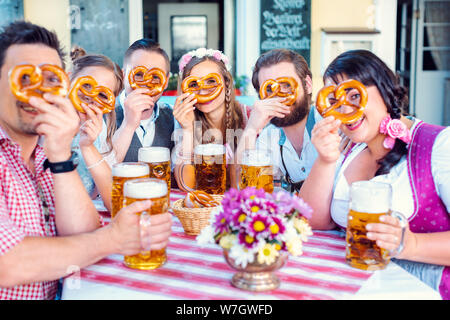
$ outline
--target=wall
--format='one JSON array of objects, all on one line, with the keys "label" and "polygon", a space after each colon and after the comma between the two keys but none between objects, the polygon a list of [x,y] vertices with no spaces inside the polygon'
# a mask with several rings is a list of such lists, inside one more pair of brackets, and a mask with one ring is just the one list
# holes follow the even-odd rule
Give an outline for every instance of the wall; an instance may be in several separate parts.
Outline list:
[{"label": "wall", "polygon": [[24,0],[24,18],[28,21],[42,26],[57,33],[58,37],[66,51],[70,51],[71,45],[71,34],[69,26],[69,0]]}]

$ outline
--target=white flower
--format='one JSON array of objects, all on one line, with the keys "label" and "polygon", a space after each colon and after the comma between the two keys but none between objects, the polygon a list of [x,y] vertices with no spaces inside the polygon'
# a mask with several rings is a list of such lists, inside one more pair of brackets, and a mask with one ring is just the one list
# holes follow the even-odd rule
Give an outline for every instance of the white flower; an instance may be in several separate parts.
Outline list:
[{"label": "white flower", "polygon": [[269,265],[273,263],[279,255],[279,253],[277,249],[276,250],[276,245],[266,243],[266,244],[259,249],[257,259],[260,264],[265,264]]},{"label": "white flower", "polygon": [[302,254],[302,242],[300,238],[296,237],[297,238],[293,238],[286,242],[286,246],[289,252],[290,253],[295,256],[303,255]]},{"label": "white flower", "polygon": [[212,226],[210,224],[202,229],[200,234],[196,237],[196,241],[201,245],[203,245],[211,243],[215,243],[214,240],[214,230]]},{"label": "white flower", "polygon": [[199,48],[194,52],[193,56],[201,58],[205,56],[207,53],[207,49],[205,48]]},{"label": "white flower", "polygon": [[309,224],[303,219],[293,218],[293,223],[294,227],[300,234],[301,240],[306,242],[309,236],[313,235],[312,229],[311,228]]},{"label": "white flower", "polygon": [[221,238],[219,242],[219,245],[224,249],[231,249],[237,242],[237,236],[234,234],[229,234],[222,237]]},{"label": "white flower", "polygon": [[236,264],[241,266],[242,268],[246,267],[248,263],[252,263],[254,261],[255,251],[254,249],[250,250],[240,245],[234,245],[230,250],[229,255],[235,262]]}]

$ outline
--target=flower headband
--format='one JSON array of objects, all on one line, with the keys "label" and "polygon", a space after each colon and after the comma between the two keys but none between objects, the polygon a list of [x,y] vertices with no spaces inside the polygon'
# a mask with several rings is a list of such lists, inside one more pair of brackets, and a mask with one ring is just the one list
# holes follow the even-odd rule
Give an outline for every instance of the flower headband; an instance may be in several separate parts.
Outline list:
[{"label": "flower headband", "polygon": [[183,55],[179,61],[179,70],[180,74],[182,73],[187,64],[191,61],[193,57],[202,58],[206,56],[211,57],[219,61],[222,61],[228,71],[231,71],[231,66],[228,58],[225,54],[218,50],[202,48],[197,49],[189,52]]},{"label": "flower headband", "polygon": [[410,143],[411,139],[411,135],[410,131],[405,124],[398,119],[393,119],[392,120],[390,116],[386,116],[382,121],[380,125],[380,133],[387,135],[382,145],[387,149],[392,149],[395,143],[395,139],[399,139],[403,141],[408,144]]}]

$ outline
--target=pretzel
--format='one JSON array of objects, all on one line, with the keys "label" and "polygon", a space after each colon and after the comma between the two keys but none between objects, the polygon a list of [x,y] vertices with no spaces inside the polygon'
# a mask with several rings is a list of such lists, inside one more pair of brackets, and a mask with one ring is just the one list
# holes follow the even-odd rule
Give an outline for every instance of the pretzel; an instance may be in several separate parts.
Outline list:
[{"label": "pretzel", "polygon": [[[102,110],[104,114],[111,112],[115,107],[115,96],[113,92],[108,88],[103,86],[99,86],[96,80],[90,76],[85,76],[77,79],[74,85],[69,94],[69,98],[76,109],[80,112],[85,113],[85,111],[81,105],[83,101],[79,93],[84,96],[90,98],[99,105]],[[100,94],[104,94],[106,98],[99,97]],[[90,85],[90,89],[86,89],[86,85]]]},{"label": "pretzel", "polygon": [[187,194],[185,199],[184,202],[184,206],[190,208],[195,208],[212,207],[219,206],[220,202],[219,201],[214,199],[211,195],[206,193],[206,192],[198,190],[195,191]]},{"label": "pretzel", "polygon": [[[49,93],[60,96],[66,96],[69,88],[70,82],[68,77],[64,70],[56,65],[44,64],[37,66],[29,64],[25,64],[21,65],[18,65],[9,71],[9,82],[11,91],[16,98],[21,102],[28,103],[31,97],[42,97],[44,93]],[[44,78],[44,72],[49,72],[57,77],[57,84],[53,85],[47,84]],[[24,84],[25,79],[28,83]]]},{"label": "pretzel", "polygon": [[[361,118],[362,116],[368,100],[368,95],[365,87],[361,82],[351,79],[340,83],[337,87],[333,85],[322,88],[317,95],[316,107],[323,117],[334,116],[335,119],[339,119],[344,124],[349,124],[354,122]],[[346,89],[350,88],[354,88],[360,93],[360,101],[359,106],[348,101]],[[344,114],[336,110],[338,108],[343,105],[351,106],[354,110],[353,112]],[[328,107],[327,99],[329,94],[334,93],[335,99],[339,100]]]},{"label": "pretzel", "polygon": [[[207,94],[203,95],[196,93],[196,98],[198,103],[205,103],[211,101],[215,99],[219,96],[223,89],[223,84],[222,79],[218,73],[212,73],[200,78],[194,76],[190,76],[184,79],[181,86],[183,92],[185,93],[189,92],[190,93],[198,92],[203,89],[206,90],[215,88],[213,91]],[[215,84],[208,84],[207,81],[211,79],[215,80]],[[192,86],[195,82],[198,86],[192,87]]]},{"label": "pretzel", "polygon": [[[145,66],[137,66],[131,70],[128,76],[129,84],[133,90],[140,88],[147,88],[151,90],[148,94],[150,96],[156,96],[160,94],[164,91],[166,84],[168,80],[164,71],[158,68],[147,69]],[[142,75],[142,79],[136,79],[136,77],[140,72]],[[159,79],[159,82],[153,82],[154,79]]]},{"label": "pretzel", "polygon": [[[298,93],[298,83],[294,78],[290,77],[280,77],[275,80],[271,79],[266,80],[260,88],[259,93],[261,100],[272,98],[276,96],[283,97],[287,99],[283,103],[288,106],[294,104],[297,99]],[[294,88],[292,93],[281,92],[281,84],[286,83],[290,85],[291,88]],[[270,86],[272,92],[268,94],[267,90]]]}]

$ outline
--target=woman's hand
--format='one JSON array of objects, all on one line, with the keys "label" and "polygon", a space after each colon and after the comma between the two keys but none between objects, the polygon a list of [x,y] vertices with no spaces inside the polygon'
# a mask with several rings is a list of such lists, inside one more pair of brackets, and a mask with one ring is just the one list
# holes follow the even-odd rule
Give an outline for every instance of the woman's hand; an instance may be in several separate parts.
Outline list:
[{"label": "woman's hand", "polygon": [[88,106],[82,103],[82,107],[86,113],[78,113],[81,121],[80,131],[80,140],[79,142],[80,148],[87,147],[91,146],[97,138],[102,130],[103,122],[103,113],[101,109],[95,106]]},{"label": "woman's hand", "polygon": [[287,106],[281,102],[285,100],[285,98],[270,98],[272,99],[257,100],[252,107],[250,116],[247,124],[246,129],[254,130],[256,134],[259,134],[262,130],[270,121],[272,119],[276,117],[283,118],[291,112],[290,106]]},{"label": "woman's hand", "polygon": [[184,93],[178,97],[175,102],[173,109],[173,114],[175,118],[180,124],[182,128],[193,131],[195,118],[194,112],[195,108],[194,106],[197,102],[197,98],[196,100],[195,95],[196,94]]},{"label": "woman's hand", "polygon": [[317,122],[312,131],[312,136],[311,140],[317,151],[319,156],[318,156],[320,160],[326,163],[332,163],[336,162],[339,158],[341,153],[340,148],[341,141],[342,139],[338,131],[339,127],[341,124],[341,120],[336,120],[331,116]]},{"label": "woman's hand", "polygon": [[[402,224],[398,218],[388,215],[380,216],[380,223],[373,223],[367,224],[366,229],[368,231],[367,238],[376,242],[379,247],[391,251],[396,251],[399,247],[401,243],[403,228]],[[394,257],[396,258],[405,259],[409,256],[414,256],[413,252],[415,251],[416,241],[414,233],[411,232],[408,225],[406,223],[404,239],[403,250]]]}]

